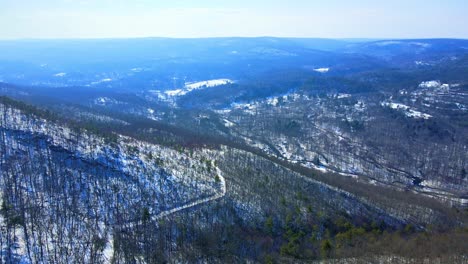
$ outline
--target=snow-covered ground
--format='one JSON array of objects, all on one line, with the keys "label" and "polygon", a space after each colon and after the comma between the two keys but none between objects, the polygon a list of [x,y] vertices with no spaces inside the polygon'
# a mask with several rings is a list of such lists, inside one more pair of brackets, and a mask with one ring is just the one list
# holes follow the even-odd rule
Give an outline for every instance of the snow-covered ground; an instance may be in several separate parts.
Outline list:
[{"label": "snow-covered ground", "polygon": [[184,95],[194,90],[196,90],[215,87],[234,83],[232,80],[228,79],[215,79],[211,80],[202,81],[198,82],[186,83],[185,84],[184,88],[177,89],[165,91],[164,94],[169,97],[183,96]]},{"label": "snow-covered ground", "polygon": [[254,102],[250,103],[232,103],[231,106],[233,109],[237,109],[242,110],[247,113],[252,114],[252,115],[255,114],[255,108],[256,110],[258,106],[258,102]]},{"label": "snow-covered ground", "polygon": [[450,85],[448,84],[443,84],[439,81],[437,80],[434,80],[430,81],[426,81],[422,82],[419,86],[421,88],[431,88],[442,89],[446,90],[450,88]]},{"label": "snow-covered ground", "polygon": [[419,86],[421,88],[435,88],[440,87],[441,84],[440,81],[437,81],[434,80],[430,81],[426,81],[422,82]]},{"label": "snow-covered ground", "polygon": [[330,69],[331,68],[327,68],[323,67],[325,68],[315,68],[314,71],[316,72],[323,73],[327,73]]},{"label": "snow-covered ground", "polygon": [[132,68],[131,71],[134,72],[138,73],[139,72],[143,71],[143,69],[141,68]]},{"label": "snow-covered ground", "polygon": [[433,64],[427,62],[421,61],[415,61],[415,64],[419,66],[429,66]]},{"label": "snow-covered ground", "polygon": [[198,89],[205,87],[212,87],[229,84],[233,83],[233,81],[229,79],[214,79],[216,80],[200,81],[202,82],[186,83],[185,86],[186,88],[191,90]]},{"label": "snow-covered ground", "polygon": [[[220,170],[210,161],[211,166],[216,170],[208,170],[207,159],[208,153],[202,150],[190,153],[183,152],[162,146],[140,141],[120,135],[115,143],[110,145],[105,143],[105,139],[90,133],[82,133],[46,120],[25,114],[20,110],[0,105],[0,110],[6,113],[7,118],[3,120],[2,126],[6,129],[21,131],[25,133],[34,133],[48,136],[50,144],[68,149],[73,145],[73,151],[77,157],[103,164],[112,169],[121,171],[138,184],[127,185],[127,191],[135,188],[130,192],[135,201],[126,200],[126,202],[132,203],[141,198],[136,195],[141,192],[135,190],[136,186],[144,186],[145,192],[150,196],[158,197],[159,195],[165,197],[164,204],[160,207],[160,200],[154,200],[149,209],[153,220],[155,220],[194,206],[221,198],[226,194],[226,184]],[[103,253],[107,261],[111,258],[113,251],[111,234],[99,234],[106,236],[108,241]],[[25,235],[20,235],[17,243],[18,247],[17,253],[25,256],[25,244],[22,240]],[[13,138],[7,140],[12,149],[24,149],[22,143]],[[77,144],[71,141],[76,138],[81,138]],[[104,206],[98,205],[98,210],[105,210]],[[134,223],[127,223],[124,227],[131,227]],[[165,172],[161,175],[161,167]],[[100,225],[105,226],[104,221]],[[0,225],[2,220],[0,215]]]},{"label": "snow-covered ground", "polygon": [[409,117],[416,118],[428,119],[432,117],[431,115],[412,109],[408,106],[403,104],[390,102],[384,102],[380,104],[383,106],[392,108],[393,109],[402,111],[405,115]]},{"label": "snow-covered ground", "polygon": [[347,98],[351,97],[351,94],[339,94],[335,97],[338,99]]},{"label": "snow-covered ground", "polygon": [[404,42],[399,41],[395,41],[389,40],[391,41],[384,41],[378,42],[374,45],[381,46],[395,45],[401,44]]},{"label": "snow-covered ground", "polygon": [[412,42],[409,44],[417,46],[424,48],[427,48],[431,46],[431,44],[422,42]]},{"label": "snow-covered ground", "polygon": [[169,96],[173,97],[174,96],[180,96],[185,95],[188,91],[181,89],[177,89],[175,90],[170,90],[165,92],[166,95]]},{"label": "snow-covered ground", "polygon": [[112,99],[105,97],[100,97],[95,99],[95,103],[101,105],[105,105],[107,103],[112,101]]},{"label": "snow-covered ground", "polygon": [[268,105],[277,106],[279,102],[278,97],[271,97],[273,98],[269,98],[268,97],[267,102]]},{"label": "snow-covered ground", "polygon": [[89,86],[92,85],[90,86],[97,85],[103,83],[111,82],[114,80],[110,78],[103,78],[103,79],[93,82],[89,85],[87,86]]}]

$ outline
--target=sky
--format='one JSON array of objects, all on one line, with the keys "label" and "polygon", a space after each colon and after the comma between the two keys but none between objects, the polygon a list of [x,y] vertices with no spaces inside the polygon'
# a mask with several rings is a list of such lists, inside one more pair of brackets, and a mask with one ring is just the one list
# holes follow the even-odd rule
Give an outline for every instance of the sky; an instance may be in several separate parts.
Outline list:
[{"label": "sky", "polygon": [[0,39],[45,38],[112,38],[157,37],[195,38],[200,37],[228,37],[232,36],[247,37],[265,36],[288,37],[338,38],[468,38],[468,0],[302,0],[238,0],[234,1],[220,0],[200,0],[196,1],[178,0],[0,0]]}]

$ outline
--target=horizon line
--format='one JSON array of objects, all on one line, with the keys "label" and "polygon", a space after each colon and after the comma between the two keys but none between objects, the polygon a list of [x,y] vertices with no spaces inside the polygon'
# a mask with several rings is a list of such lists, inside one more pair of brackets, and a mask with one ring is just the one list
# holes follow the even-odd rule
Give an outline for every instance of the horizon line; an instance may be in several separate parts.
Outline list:
[{"label": "horizon line", "polygon": [[350,37],[314,37],[282,36],[270,36],[266,35],[264,36],[233,36],[203,37],[174,37],[158,36],[114,37],[69,37],[71,38],[49,37],[39,38],[35,37],[27,38],[29,37],[19,38],[1,38],[0,36],[0,41],[65,41],[88,40],[121,40],[144,39],[162,39],[185,40],[208,39],[269,39],[267,38],[276,39],[292,39],[327,40],[350,41],[356,41],[360,42],[371,41],[394,40],[468,40],[468,38],[458,37],[428,37],[404,38],[398,37],[394,38],[390,37],[388,38]]}]

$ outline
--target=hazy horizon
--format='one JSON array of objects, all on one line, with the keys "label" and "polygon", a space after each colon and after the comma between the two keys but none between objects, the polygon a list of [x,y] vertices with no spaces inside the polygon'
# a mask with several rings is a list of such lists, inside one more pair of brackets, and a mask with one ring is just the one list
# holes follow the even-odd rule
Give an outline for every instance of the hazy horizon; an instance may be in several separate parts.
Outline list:
[{"label": "hazy horizon", "polygon": [[259,0],[253,1],[219,2],[212,0],[194,2],[185,0],[168,3],[164,2],[144,0],[129,1],[121,0],[114,1],[106,0],[89,1],[45,0],[40,2],[29,0],[8,1],[0,0],[0,24],[7,26],[0,27],[0,40],[33,39],[87,39],[146,38],[150,37],[177,38],[252,37],[271,36],[285,38],[365,39],[397,39],[468,38],[468,16],[465,15],[468,10],[468,2],[459,0],[438,1],[434,0],[425,1],[419,0],[409,1],[398,0],[389,2],[383,1],[357,0],[352,3],[346,1],[332,0],[325,3],[297,0],[288,2]]},{"label": "hazy horizon", "polygon": [[367,42],[372,41],[395,40],[438,40],[449,39],[468,40],[468,38],[448,37],[407,38],[368,38],[364,37],[360,38],[359,37],[353,38],[336,38],[314,37],[291,37],[269,36],[232,36],[210,37],[175,37],[153,36],[147,36],[145,37],[78,37],[56,38],[53,37],[49,38],[0,38],[0,41],[63,41],[84,40],[82,41],[91,40],[125,40],[148,39],[164,39],[185,40],[208,39],[260,39],[264,38],[283,39],[298,39],[321,40],[333,40],[347,42]]}]

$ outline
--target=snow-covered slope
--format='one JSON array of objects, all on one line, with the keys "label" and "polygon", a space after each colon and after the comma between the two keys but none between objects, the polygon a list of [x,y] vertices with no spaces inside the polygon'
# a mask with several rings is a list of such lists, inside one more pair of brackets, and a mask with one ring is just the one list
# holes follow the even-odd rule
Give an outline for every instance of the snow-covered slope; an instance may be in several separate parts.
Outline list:
[{"label": "snow-covered slope", "polygon": [[[189,153],[119,135],[107,137],[98,135],[82,129],[72,129],[66,125],[40,117],[28,110],[19,109],[14,106],[1,103],[0,108],[0,159],[9,161],[0,163],[0,195],[7,205],[15,210],[25,207],[35,209],[41,199],[43,206],[42,213],[36,216],[37,221],[15,231],[17,239],[6,246],[15,248],[12,253],[16,260],[26,262],[55,262],[53,250],[60,248],[61,243],[78,243],[76,250],[82,250],[82,253],[72,255],[91,262],[92,255],[84,245],[96,237],[112,241],[111,228],[130,228],[141,224],[143,211],[150,219],[157,220],[180,211],[223,197],[226,191],[226,184],[220,172],[203,150]],[[0,226],[6,226],[11,220],[9,215],[3,214],[0,220]],[[23,192],[12,192],[8,185],[13,181]],[[48,234],[48,238],[42,238],[39,233],[30,230],[42,230]],[[28,253],[34,248],[39,248],[43,251],[40,255]],[[109,253],[110,241],[105,246]],[[70,241],[63,240],[64,233]]]}]

